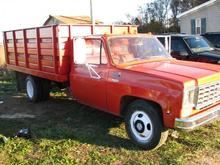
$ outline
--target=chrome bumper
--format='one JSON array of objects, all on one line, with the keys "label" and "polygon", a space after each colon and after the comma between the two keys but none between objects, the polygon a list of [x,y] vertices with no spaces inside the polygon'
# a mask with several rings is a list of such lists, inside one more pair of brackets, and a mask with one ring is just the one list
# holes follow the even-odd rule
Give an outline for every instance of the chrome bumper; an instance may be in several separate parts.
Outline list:
[{"label": "chrome bumper", "polygon": [[207,111],[205,111],[201,113],[191,117],[187,118],[180,119],[178,118],[175,119],[175,128],[180,129],[187,131],[193,130],[193,129],[197,128],[197,127],[205,124],[220,117],[220,105],[219,105]]}]

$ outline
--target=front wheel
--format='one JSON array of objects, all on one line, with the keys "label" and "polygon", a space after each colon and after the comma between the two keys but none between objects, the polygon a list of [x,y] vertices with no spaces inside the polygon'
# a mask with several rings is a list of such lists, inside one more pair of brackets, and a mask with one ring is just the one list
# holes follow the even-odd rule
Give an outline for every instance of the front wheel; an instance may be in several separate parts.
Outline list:
[{"label": "front wheel", "polygon": [[142,148],[146,149],[147,150],[155,149],[161,146],[166,140],[168,136],[168,131],[165,130],[162,123],[162,118],[159,113],[158,109],[151,104],[143,100],[137,100],[133,102],[128,106],[127,113],[125,119],[125,124],[127,133],[131,140],[136,144]]}]

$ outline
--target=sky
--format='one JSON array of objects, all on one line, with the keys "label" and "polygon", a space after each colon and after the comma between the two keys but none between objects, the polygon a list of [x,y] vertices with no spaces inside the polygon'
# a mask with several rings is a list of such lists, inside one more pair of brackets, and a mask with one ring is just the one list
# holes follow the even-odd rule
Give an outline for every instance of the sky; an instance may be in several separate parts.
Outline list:
[{"label": "sky", "polygon": [[[21,28],[26,28],[30,27],[41,26],[46,20],[50,15],[65,15],[69,16],[80,15],[90,15],[90,0],[5,0],[1,1],[0,14],[0,32],[7,30],[11,30]],[[133,16],[138,16],[138,7],[153,0],[93,0],[93,13],[94,19],[98,19],[102,21],[107,24],[111,24],[112,22],[119,21],[126,21],[126,14],[129,14]],[[0,36],[0,43],[2,40],[2,33]]]}]

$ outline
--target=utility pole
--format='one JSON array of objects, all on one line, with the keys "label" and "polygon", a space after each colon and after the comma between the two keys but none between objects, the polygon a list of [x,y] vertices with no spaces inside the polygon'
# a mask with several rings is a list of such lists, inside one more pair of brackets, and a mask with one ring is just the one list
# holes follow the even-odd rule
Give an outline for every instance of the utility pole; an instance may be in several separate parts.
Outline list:
[{"label": "utility pole", "polygon": [[95,25],[95,21],[93,15],[93,0],[90,0],[90,12],[91,22],[93,25],[94,26]]}]

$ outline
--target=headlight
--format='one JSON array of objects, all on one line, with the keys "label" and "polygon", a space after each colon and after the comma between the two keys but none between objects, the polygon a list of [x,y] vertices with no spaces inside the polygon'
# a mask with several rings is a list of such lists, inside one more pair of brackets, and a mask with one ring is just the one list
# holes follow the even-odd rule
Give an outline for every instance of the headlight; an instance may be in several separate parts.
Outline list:
[{"label": "headlight", "polygon": [[196,90],[194,89],[190,90],[188,90],[184,91],[183,102],[183,106],[191,107],[195,107],[195,103],[196,105],[195,100],[195,94]]},{"label": "headlight", "polygon": [[196,107],[197,99],[198,95],[197,97],[197,90],[195,86],[195,83],[190,82],[192,83],[190,84],[194,86],[189,87],[189,86],[184,87],[183,97],[182,108],[181,113],[181,117],[187,117],[191,115],[194,108]]}]

